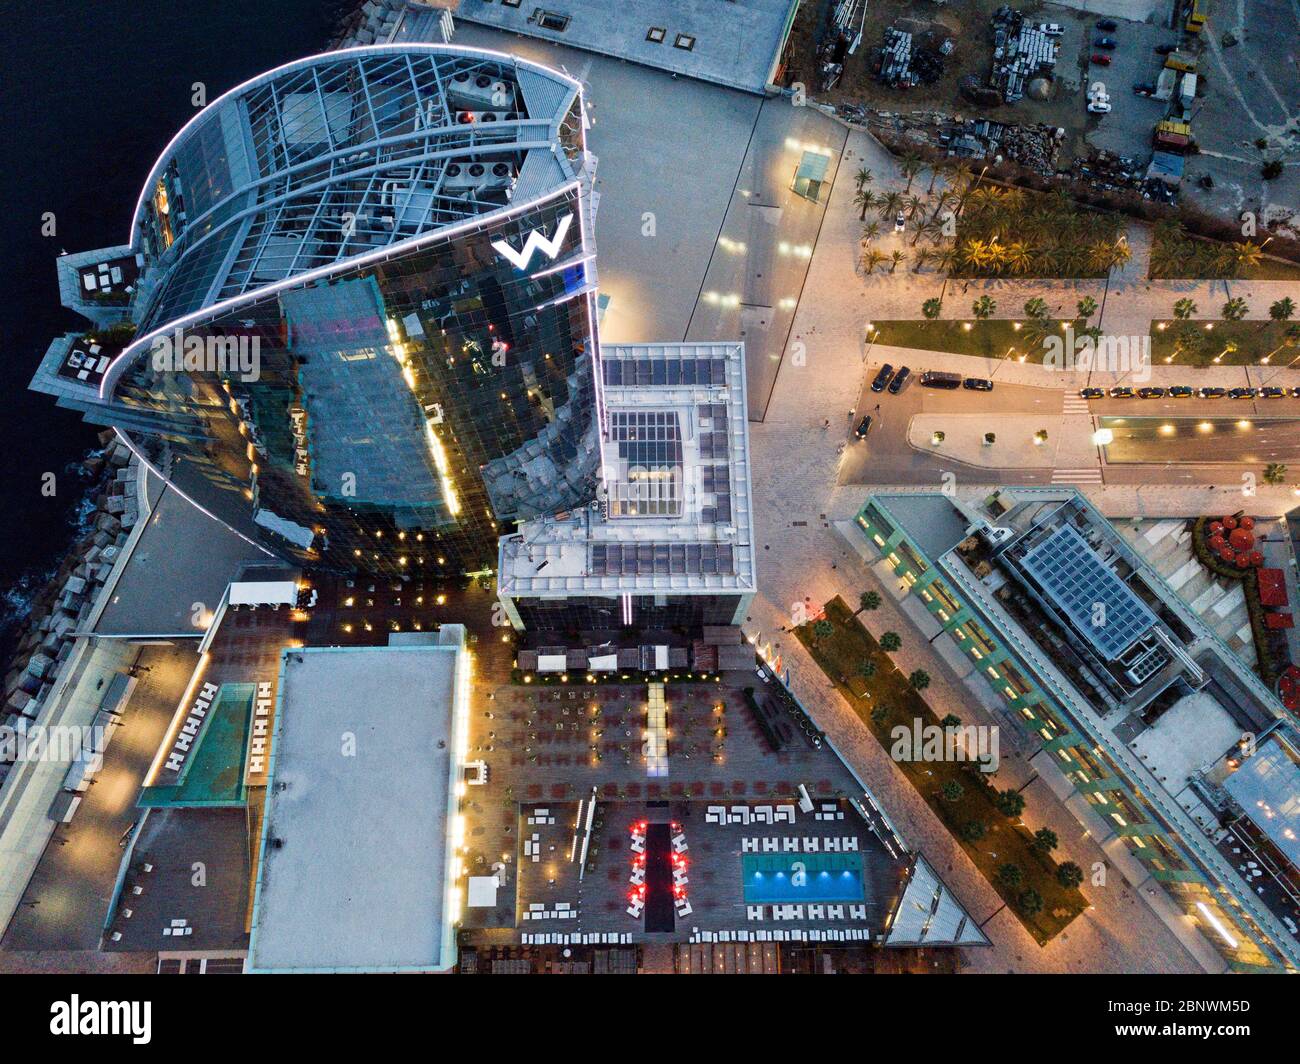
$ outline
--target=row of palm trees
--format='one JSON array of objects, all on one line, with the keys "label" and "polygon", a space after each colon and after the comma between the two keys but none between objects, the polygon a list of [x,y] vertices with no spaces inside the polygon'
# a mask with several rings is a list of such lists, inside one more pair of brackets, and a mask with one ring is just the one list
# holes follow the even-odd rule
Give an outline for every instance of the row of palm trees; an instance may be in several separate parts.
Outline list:
[{"label": "row of palm trees", "polygon": [[1150,262],[1150,273],[1153,278],[1207,278],[1242,277],[1262,262],[1265,243],[1246,240],[1229,243],[1218,243],[1189,236],[1184,226],[1176,220],[1162,220],[1154,226]]}]

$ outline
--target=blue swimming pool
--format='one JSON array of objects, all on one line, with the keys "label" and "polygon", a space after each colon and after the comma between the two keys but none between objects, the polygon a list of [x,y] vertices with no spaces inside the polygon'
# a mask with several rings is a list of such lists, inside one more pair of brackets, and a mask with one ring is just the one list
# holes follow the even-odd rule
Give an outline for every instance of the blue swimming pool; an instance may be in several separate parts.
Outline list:
[{"label": "blue swimming pool", "polygon": [[860,902],[864,899],[861,855],[854,853],[834,854],[814,853],[785,853],[781,854],[742,854],[745,902],[752,904],[777,903]]}]

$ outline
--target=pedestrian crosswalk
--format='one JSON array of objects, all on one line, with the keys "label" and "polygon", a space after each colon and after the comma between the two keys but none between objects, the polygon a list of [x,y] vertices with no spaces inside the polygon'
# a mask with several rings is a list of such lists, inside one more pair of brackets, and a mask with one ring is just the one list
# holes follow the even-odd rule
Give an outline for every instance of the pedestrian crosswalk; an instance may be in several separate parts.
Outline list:
[{"label": "pedestrian crosswalk", "polygon": [[1091,412],[1088,401],[1076,394],[1066,393],[1063,399],[1063,414],[1067,416],[1076,415],[1090,415]]},{"label": "pedestrian crosswalk", "polygon": [[1054,484],[1068,484],[1099,485],[1103,483],[1101,469],[1096,467],[1076,469],[1054,469],[1050,480]]}]

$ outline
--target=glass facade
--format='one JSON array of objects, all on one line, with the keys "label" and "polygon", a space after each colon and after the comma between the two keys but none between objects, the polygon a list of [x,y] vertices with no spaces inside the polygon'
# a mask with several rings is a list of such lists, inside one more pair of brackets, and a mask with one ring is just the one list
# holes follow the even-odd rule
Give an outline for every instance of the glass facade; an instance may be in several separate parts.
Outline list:
[{"label": "glass facade", "polygon": [[[185,340],[219,338],[256,351],[255,380],[238,365],[184,369],[142,351],[119,378],[112,399],[121,424],[144,418],[151,431],[136,444],[189,494],[224,515],[238,499],[267,545],[309,565],[394,573],[476,572],[495,567],[497,537],[515,521],[584,504],[594,497],[599,460],[595,399],[590,281],[576,213],[582,208],[576,187],[507,218],[486,219],[471,230],[398,249],[365,266],[346,266],[312,282],[253,299],[185,329]],[[526,248],[530,235],[564,232],[554,260],[536,255],[534,273],[521,269],[492,245]]]}]

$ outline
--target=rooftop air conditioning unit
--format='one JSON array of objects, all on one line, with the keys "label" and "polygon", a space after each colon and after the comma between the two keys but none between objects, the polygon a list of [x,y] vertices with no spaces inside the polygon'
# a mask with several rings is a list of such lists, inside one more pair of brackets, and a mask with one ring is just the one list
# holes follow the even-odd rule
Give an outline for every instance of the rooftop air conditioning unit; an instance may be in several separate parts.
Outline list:
[{"label": "rooftop air conditioning unit", "polygon": [[470,104],[479,106],[503,102],[505,98],[512,98],[511,86],[502,79],[482,72],[475,75],[467,71],[462,71],[452,76],[448,94],[454,99],[462,100]]}]

